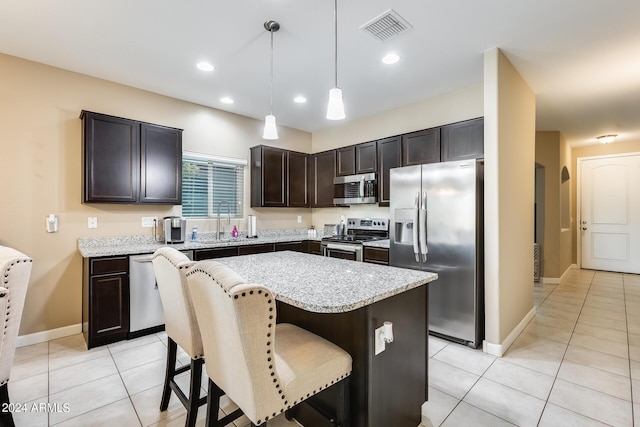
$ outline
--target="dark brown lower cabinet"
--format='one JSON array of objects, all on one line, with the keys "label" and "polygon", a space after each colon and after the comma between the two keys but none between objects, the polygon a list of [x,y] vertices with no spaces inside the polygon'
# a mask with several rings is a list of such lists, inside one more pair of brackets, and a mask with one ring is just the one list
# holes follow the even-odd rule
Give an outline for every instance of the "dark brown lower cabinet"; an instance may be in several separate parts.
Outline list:
[{"label": "dark brown lower cabinet", "polygon": [[318,255],[322,255],[321,248],[321,241],[312,240],[310,241],[309,242],[309,253]]},{"label": "dark brown lower cabinet", "polygon": [[308,253],[309,251],[309,245],[310,241],[303,241],[290,242],[276,243],[274,246],[274,250],[277,251],[287,251],[287,250],[299,252]]},{"label": "dark brown lower cabinet", "polygon": [[274,244],[262,244],[242,246],[238,246],[238,255],[243,255],[256,254],[270,252],[274,252]]},{"label": "dark brown lower cabinet", "polygon": [[83,264],[83,332],[88,348],[106,344],[122,340],[126,338],[129,328],[129,281],[128,256],[120,256],[116,257],[94,258],[85,258]]},{"label": "dark brown lower cabinet", "polygon": [[[421,422],[421,406],[427,399],[427,376],[428,358],[427,285],[425,285],[355,310],[342,313],[312,313],[278,301],[277,308],[277,321],[295,324],[325,338],[339,346],[350,354],[353,360],[353,369],[350,378],[350,427],[414,427]],[[325,425],[314,420],[319,412],[335,417],[335,388],[330,387],[292,409],[292,415],[303,425]],[[374,354],[374,331],[383,325],[384,320],[393,322],[394,341],[386,345],[386,349],[378,355]]]},{"label": "dark brown lower cabinet", "polygon": [[366,246],[364,248],[363,261],[366,262],[379,264],[384,265],[388,265],[389,261],[389,250],[385,248],[370,247]]},{"label": "dark brown lower cabinet", "polygon": [[200,249],[194,251],[194,260],[196,261],[219,258],[223,257],[236,256],[238,255],[238,247],[226,247],[224,248]]}]

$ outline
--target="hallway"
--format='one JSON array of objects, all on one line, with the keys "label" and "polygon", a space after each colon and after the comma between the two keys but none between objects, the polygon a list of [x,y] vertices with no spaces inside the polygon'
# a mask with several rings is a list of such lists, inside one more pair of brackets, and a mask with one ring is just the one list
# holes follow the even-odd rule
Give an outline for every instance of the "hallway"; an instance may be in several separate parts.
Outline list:
[{"label": "hallway", "polygon": [[429,401],[423,407],[423,426],[430,426],[600,426],[604,425],[627,426],[640,425],[640,276],[626,274],[573,269],[560,285],[534,284],[536,315],[503,357],[499,358],[438,339],[429,338]]}]

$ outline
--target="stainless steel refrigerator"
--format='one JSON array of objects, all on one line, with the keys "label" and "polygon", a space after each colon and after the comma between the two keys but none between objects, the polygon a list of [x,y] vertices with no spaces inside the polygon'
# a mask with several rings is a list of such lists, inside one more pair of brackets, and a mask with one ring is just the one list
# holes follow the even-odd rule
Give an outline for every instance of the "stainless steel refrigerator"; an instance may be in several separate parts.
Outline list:
[{"label": "stainless steel refrigerator", "polygon": [[389,263],[393,266],[435,272],[440,278],[429,284],[428,299],[429,333],[476,348],[481,345],[484,335],[483,181],[483,160],[472,160],[446,162],[396,168],[390,170],[390,246]]}]

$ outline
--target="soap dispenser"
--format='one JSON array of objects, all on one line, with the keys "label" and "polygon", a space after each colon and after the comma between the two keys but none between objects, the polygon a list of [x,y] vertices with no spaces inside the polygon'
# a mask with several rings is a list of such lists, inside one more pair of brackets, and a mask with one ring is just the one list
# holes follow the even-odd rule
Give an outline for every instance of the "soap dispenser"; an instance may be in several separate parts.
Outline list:
[{"label": "soap dispenser", "polygon": [[232,238],[238,238],[238,231],[236,226],[234,224],[233,229],[231,233]]}]

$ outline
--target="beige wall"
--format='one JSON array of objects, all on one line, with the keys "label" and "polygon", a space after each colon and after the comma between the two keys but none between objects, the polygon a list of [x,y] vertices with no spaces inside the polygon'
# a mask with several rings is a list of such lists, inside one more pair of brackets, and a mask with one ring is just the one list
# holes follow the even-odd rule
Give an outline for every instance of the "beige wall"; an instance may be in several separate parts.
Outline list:
[{"label": "beige wall", "polygon": [[501,346],[509,335],[523,320],[533,308],[532,270],[533,244],[534,165],[535,161],[535,95],[517,71],[498,48],[485,52],[484,67],[485,179],[485,276],[486,344]]},{"label": "beige wall", "polygon": [[[4,164],[0,170],[2,189],[0,244],[12,246],[34,258],[34,265],[20,331],[22,335],[81,323],[81,258],[77,250],[77,239],[81,237],[150,234],[150,228],[141,228],[141,216],[163,216],[171,212],[180,212],[180,207],[152,206],[85,205],[81,203],[81,121],[78,117],[82,109],[120,116],[184,129],[183,148],[188,151],[248,159],[250,146],[262,144],[260,121],[181,101],[144,91],[0,54],[0,67],[2,74],[0,81],[0,144]],[[311,212],[307,209],[282,210],[258,209],[259,228],[282,228],[305,227],[311,224]],[[280,126],[278,146],[306,152],[311,152],[311,134]],[[45,232],[45,218],[50,212],[59,216],[59,233],[51,234]],[[253,211],[249,207],[249,173],[247,169],[245,183],[245,216]],[[98,216],[99,229],[87,229],[87,216]],[[213,231],[212,220],[198,222],[200,230]],[[302,225],[295,222],[298,215],[303,217]],[[245,229],[245,222],[238,220],[236,224]]]},{"label": "beige wall", "polygon": [[[577,253],[577,236],[576,231],[580,216],[579,208],[577,205],[577,183],[578,179],[577,172],[577,159],[584,157],[591,157],[625,153],[635,153],[640,152],[640,140],[635,141],[617,142],[607,144],[603,144],[597,143],[593,145],[577,147],[573,148],[572,153],[572,166],[574,173],[572,176],[572,211],[575,219],[572,229],[572,262],[578,264]],[[574,180],[573,175],[576,175]]]},{"label": "beige wall", "polygon": [[571,229],[563,229],[561,223],[561,172],[565,165],[569,171],[570,177],[573,177],[571,161],[571,149],[562,134],[557,131],[542,131],[536,132],[535,149],[535,162],[545,167],[545,213],[543,255],[543,277],[547,279],[559,279],[571,264],[572,255],[571,248]]}]

